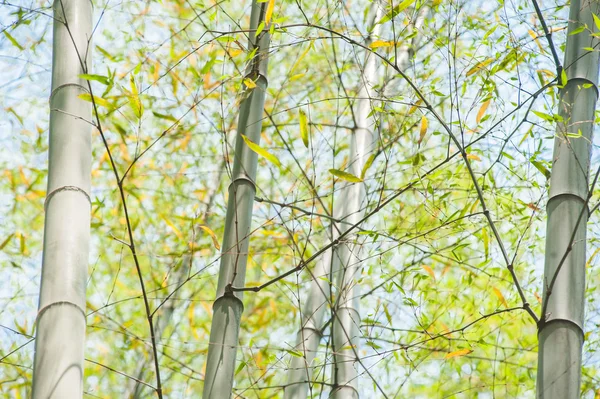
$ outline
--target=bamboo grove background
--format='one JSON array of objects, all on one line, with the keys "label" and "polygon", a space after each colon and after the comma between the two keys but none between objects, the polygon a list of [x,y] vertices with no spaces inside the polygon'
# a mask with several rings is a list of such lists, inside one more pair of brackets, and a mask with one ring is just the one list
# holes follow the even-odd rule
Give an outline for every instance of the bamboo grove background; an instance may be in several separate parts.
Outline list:
[{"label": "bamboo grove background", "polygon": [[[330,275],[314,275],[315,262],[297,267],[331,243],[332,225],[348,178],[350,132],[354,129],[366,54],[378,54],[377,80],[370,115],[380,136],[375,158],[365,171],[366,203],[361,211],[369,216],[349,239],[360,246],[360,316],[357,371],[360,397],[471,398],[534,397],[537,360],[537,326],[524,307],[482,206],[483,199],[533,313],[540,315],[547,196],[558,99],[558,76],[541,22],[530,2],[412,1],[388,4],[377,37],[368,29],[369,1],[274,1],[269,62],[246,281],[246,287],[259,287],[278,279],[256,292],[245,292],[233,397],[282,398],[292,361],[304,356],[295,346],[312,278],[326,283],[335,298],[338,288]],[[156,348],[164,397],[198,397],[202,391],[232,165],[239,105],[244,100],[245,68],[252,55],[247,52],[250,3],[223,1],[95,1],[91,85],[101,130],[122,181],[117,183],[100,132],[92,128],[91,251],[88,269],[84,397],[157,397],[153,353]],[[34,327],[38,299],[46,183],[52,25],[51,3],[46,1],[0,2],[0,62],[4,72],[0,80],[0,166],[0,267],[5,280],[0,291],[0,392],[10,398],[30,396]],[[595,301],[598,237],[596,212],[588,222],[586,316],[582,379],[582,397],[598,397],[598,308]],[[328,306],[309,390],[310,397],[328,397],[333,387],[332,316]],[[568,4],[545,1],[541,9],[561,61],[566,39]],[[404,72],[460,141],[465,157],[408,82],[391,66],[417,35],[421,36]],[[146,292],[140,290],[138,269],[128,248],[130,227]],[[143,295],[148,299],[157,334],[153,349]],[[417,30],[414,25],[426,6],[430,10]],[[483,196],[476,191],[467,164],[471,167]],[[122,190],[129,212],[123,213]]]}]

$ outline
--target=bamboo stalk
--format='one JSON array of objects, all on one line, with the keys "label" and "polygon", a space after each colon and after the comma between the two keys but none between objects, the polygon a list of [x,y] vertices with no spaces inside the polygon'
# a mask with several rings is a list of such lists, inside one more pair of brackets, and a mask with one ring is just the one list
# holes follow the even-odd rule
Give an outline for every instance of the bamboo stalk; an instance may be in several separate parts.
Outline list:
[{"label": "bamboo stalk", "polygon": [[[586,229],[589,196],[588,179],[595,108],[598,96],[598,73],[599,59],[598,52],[584,49],[598,46],[598,39],[592,36],[596,29],[592,14],[599,14],[600,2],[596,0],[573,0],[571,4],[565,58],[565,70],[568,81],[560,91],[559,121],[555,140],[549,198],[547,209],[548,213],[542,315],[539,325],[539,347],[537,397],[547,399],[574,399],[580,397],[581,363],[581,353],[583,338],[586,247]],[[573,35],[574,30],[585,25],[585,30]]]},{"label": "bamboo stalk", "polygon": [[54,5],[54,28],[53,43],[52,88],[50,99],[50,123],[48,185],[45,207],[45,227],[39,307],[37,319],[32,395],[34,399],[68,399],[81,398],[83,394],[83,369],[85,338],[86,285],[89,250],[90,228],[91,150],[91,104],[77,97],[87,92],[87,82],[78,76],[89,72],[92,23],[92,3],[88,0],[55,0]]},{"label": "bamboo stalk", "polygon": [[252,88],[246,87],[245,96],[241,102],[232,175],[232,182],[229,188],[229,194],[216,299],[213,305],[213,315],[203,393],[203,399],[221,399],[231,397],[232,391],[241,315],[243,311],[242,292],[232,292],[231,286],[244,287],[254,200],[256,191],[255,182],[257,166],[257,154],[246,145],[242,137],[244,135],[255,143],[259,144],[263,117],[265,96],[267,85],[267,73],[268,51],[270,40],[268,25],[258,36],[254,33],[265,17],[267,3],[253,0],[251,14],[249,40],[249,51],[257,50],[247,69],[245,78],[253,81],[257,87]]}]

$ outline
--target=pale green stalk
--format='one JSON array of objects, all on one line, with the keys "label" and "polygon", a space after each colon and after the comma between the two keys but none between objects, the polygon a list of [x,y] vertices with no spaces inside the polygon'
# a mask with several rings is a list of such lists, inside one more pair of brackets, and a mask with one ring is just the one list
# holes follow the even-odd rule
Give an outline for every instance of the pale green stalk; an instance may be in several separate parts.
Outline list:
[{"label": "pale green stalk", "polygon": [[[599,15],[600,1],[573,0],[571,4],[565,58],[565,69],[568,82],[561,90],[558,114],[559,120],[554,146],[549,196],[544,279],[543,312],[539,328],[539,351],[537,389],[537,397],[547,399],[574,399],[580,397],[581,364],[581,354],[583,338],[586,249],[586,225],[588,217],[589,173],[591,146],[596,103],[598,96],[598,75],[599,53],[585,48],[596,48],[598,40],[591,34],[597,30],[592,14]],[[580,33],[570,34],[580,27],[586,27]]]},{"label": "pale green stalk", "polygon": [[254,81],[256,87],[246,89],[240,108],[231,184],[229,188],[229,194],[216,299],[213,306],[213,315],[203,393],[203,399],[223,399],[231,397],[232,392],[241,316],[243,309],[242,292],[232,292],[231,287],[244,287],[253,208],[256,186],[257,154],[246,145],[242,137],[244,135],[255,143],[259,144],[263,117],[265,96],[267,85],[267,64],[270,39],[267,26],[257,37],[254,33],[264,19],[267,3],[253,0],[251,13],[249,51],[258,48],[247,69],[245,78]]},{"label": "pale green stalk", "polygon": [[88,92],[87,82],[78,76],[89,71],[91,34],[92,28],[92,3],[88,0],[55,0],[54,5],[54,28],[53,43],[52,88],[50,99],[50,123],[48,185],[47,189],[43,255],[39,307],[37,319],[32,395],[33,399],[70,399],[81,398],[83,394],[83,370],[86,318],[86,284],[89,252],[90,222],[91,154],[91,103],[77,97]]}]

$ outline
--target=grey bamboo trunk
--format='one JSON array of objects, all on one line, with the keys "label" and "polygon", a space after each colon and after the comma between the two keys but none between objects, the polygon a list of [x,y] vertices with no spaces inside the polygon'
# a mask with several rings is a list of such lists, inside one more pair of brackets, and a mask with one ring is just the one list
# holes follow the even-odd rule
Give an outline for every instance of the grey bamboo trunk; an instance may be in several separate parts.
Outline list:
[{"label": "grey bamboo trunk", "polygon": [[256,144],[260,142],[267,78],[268,51],[270,40],[267,26],[257,38],[254,33],[265,15],[267,3],[253,0],[251,14],[249,39],[249,52],[258,47],[257,51],[246,72],[246,78],[252,79],[257,87],[248,89],[240,107],[231,184],[229,188],[229,194],[216,299],[213,306],[213,313],[203,393],[203,399],[222,399],[231,397],[233,384],[241,315],[243,310],[242,292],[232,292],[229,287],[244,287],[254,200],[256,191],[255,182],[257,167],[257,155],[244,143],[243,134]]},{"label": "grey bamboo trunk", "polygon": [[[538,364],[537,397],[545,399],[574,399],[580,397],[581,366],[583,338],[586,249],[586,224],[588,216],[587,202],[589,193],[588,181],[593,124],[598,91],[598,52],[584,49],[598,46],[598,40],[590,35],[596,30],[592,14],[599,15],[600,1],[575,0],[571,2],[564,69],[569,80],[560,93],[559,114],[562,121],[558,123],[554,149],[549,200],[547,207],[548,212],[544,281],[543,310],[539,331],[539,357]],[[587,27],[581,33],[570,34],[580,26]],[[566,253],[565,261],[561,262]]]},{"label": "grey bamboo trunk", "polygon": [[90,224],[91,146],[91,104],[77,97],[87,91],[87,82],[78,76],[88,72],[89,54],[92,25],[92,3],[88,0],[56,0],[54,4],[54,23],[52,77],[52,89],[50,99],[50,129],[49,158],[42,270],[38,316],[36,322],[36,333],[32,398],[37,399],[70,399],[81,398],[83,394],[83,370],[86,321],[85,317],[86,301],[85,297],[89,250]]}]

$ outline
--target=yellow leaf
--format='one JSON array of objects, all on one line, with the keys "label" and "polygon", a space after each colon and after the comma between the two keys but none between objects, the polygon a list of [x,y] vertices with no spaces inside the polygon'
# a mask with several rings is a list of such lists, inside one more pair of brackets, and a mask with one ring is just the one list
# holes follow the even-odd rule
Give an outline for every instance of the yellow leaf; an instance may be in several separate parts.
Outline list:
[{"label": "yellow leaf", "polygon": [[430,266],[426,265],[421,265],[421,266],[434,280],[436,279],[435,274],[433,270]]},{"label": "yellow leaf", "polygon": [[306,148],[310,147],[309,146],[309,135],[307,117],[305,112],[301,109],[299,109],[299,114],[300,132],[302,140]]},{"label": "yellow leaf", "polygon": [[[95,96],[93,97],[95,105],[102,106],[107,108],[111,108],[111,104],[107,101],[99,97]],[[92,98],[90,94],[88,93],[84,93],[77,96],[81,99],[85,101],[92,102]]]},{"label": "yellow leaf", "polygon": [[476,122],[479,124],[485,113],[489,105],[490,105],[491,99],[489,99],[483,103],[478,112],[476,118]]},{"label": "yellow leaf", "polygon": [[409,110],[407,114],[409,115],[415,112],[418,108],[418,107],[422,102],[422,100],[420,98]]},{"label": "yellow leaf", "polygon": [[481,161],[481,158],[478,156],[474,154],[467,154],[467,159],[479,161]]},{"label": "yellow leaf", "polygon": [[272,163],[278,166],[280,166],[280,162],[278,158],[261,147],[257,144],[251,141],[247,136],[243,135],[242,136],[242,137],[247,146],[254,152],[263,157]]},{"label": "yellow leaf", "polygon": [[464,356],[469,354],[473,352],[473,350],[471,349],[465,348],[467,349],[463,349],[446,354],[444,358],[447,359]]},{"label": "yellow leaf", "polygon": [[394,46],[394,41],[388,41],[376,40],[370,44],[370,48],[375,49],[373,48],[388,47]]},{"label": "yellow leaf", "polygon": [[508,308],[508,305],[506,300],[500,290],[495,287],[493,287],[493,291],[494,293],[505,307]]},{"label": "yellow leaf", "polygon": [[467,77],[472,75],[476,73],[487,66],[491,63],[492,63],[494,59],[492,58],[487,58],[487,59],[483,61],[478,63],[470,69],[467,71],[466,75]]},{"label": "yellow leaf", "polygon": [[419,139],[418,140],[418,144],[421,144],[426,134],[428,126],[428,121],[426,117],[424,115],[421,120],[420,131]]},{"label": "yellow leaf", "polygon": [[213,244],[217,250],[220,250],[220,246],[216,235],[212,229],[211,230],[208,226],[202,225],[197,226],[206,232],[210,235],[213,241]]},{"label": "yellow leaf", "polygon": [[256,87],[256,83],[251,79],[249,78],[245,78],[243,81],[244,85],[249,89],[254,89]]},{"label": "yellow leaf", "polygon": [[275,0],[269,0],[269,1],[265,15],[265,23],[267,26],[270,22],[273,12]]},{"label": "yellow leaf", "polygon": [[535,296],[537,301],[541,304],[542,304],[542,299],[538,293],[536,292],[534,292],[534,296]]}]

